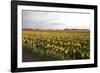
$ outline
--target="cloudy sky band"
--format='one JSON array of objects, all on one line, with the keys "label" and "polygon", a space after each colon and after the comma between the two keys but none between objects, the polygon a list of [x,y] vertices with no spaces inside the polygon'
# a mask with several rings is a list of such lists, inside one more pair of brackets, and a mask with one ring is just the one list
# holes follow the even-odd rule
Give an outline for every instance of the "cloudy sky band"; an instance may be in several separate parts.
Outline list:
[{"label": "cloudy sky band", "polygon": [[61,11],[48,11],[34,10],[22,10],[22,15],[23,29],[25,28],[32,29],[63,29],[67,28],[71,29],[69,28],[73,29],[71,28],[80,29],[90,29],[90,13],[88,12],[75,12]]},{"label": "cloudy sky band", "polygon": [[51,12],[64,13],[72,13],[85,14],[91,14],[88,12],[76,12],[64,11],[51,11],[39,10],[22,10],[22,12],[25,11],[32,11],[36,12],[34,11],[39,12]]}]

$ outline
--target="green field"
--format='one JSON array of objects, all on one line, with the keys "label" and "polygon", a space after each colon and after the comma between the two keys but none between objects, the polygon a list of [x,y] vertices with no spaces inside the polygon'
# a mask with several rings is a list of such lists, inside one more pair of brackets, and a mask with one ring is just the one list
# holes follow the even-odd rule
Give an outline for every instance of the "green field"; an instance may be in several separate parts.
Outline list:
[{"label": "green field", "polygon": [[65,32],[67,31],[63,32],[57,31],[56,32],[52,31],[24,31],[23,29],[22,36],[22,45],[23,49],[28,49],[33,55],[32,55],[34,59],[34,55],[43,59],[45,61],[63,60],[73,60],[88,59],[90,58],[90,33],[88,32]]}]

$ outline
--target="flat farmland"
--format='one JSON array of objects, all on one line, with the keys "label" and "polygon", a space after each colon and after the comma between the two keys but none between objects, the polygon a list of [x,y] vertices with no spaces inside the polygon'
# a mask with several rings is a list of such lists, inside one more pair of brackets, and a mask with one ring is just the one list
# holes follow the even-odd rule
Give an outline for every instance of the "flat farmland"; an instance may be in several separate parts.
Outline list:
[{"label": "flat farmland", "polygon": [[22,47],[23,51],[22,51],[23,53],[22,58],[23,62],[40,61],[48,61],[65,60],[76,60],[89,59],[90,57],[90,31],[88,30],[77,30],[79,29],[75,30],[71,30],[67,29],[69,30],[23,30],[22,33]]}]

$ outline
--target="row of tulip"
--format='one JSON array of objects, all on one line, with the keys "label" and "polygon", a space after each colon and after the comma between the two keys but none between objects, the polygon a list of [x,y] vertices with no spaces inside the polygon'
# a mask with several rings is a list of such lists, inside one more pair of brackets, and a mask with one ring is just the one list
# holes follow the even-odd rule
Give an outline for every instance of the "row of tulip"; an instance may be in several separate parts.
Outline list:
[{"label": "row of tulip", "polygon": [[90,57],[90,38],[89,33],[77,33],[79,32],[75,33],[59,32],[47,32],[31,31],[23,31],[22,39],[23,45],[24,50],[25,48],[30,50],[31,52],[32,53],[46,60],[70,60],[85,59],[89,59]]}]

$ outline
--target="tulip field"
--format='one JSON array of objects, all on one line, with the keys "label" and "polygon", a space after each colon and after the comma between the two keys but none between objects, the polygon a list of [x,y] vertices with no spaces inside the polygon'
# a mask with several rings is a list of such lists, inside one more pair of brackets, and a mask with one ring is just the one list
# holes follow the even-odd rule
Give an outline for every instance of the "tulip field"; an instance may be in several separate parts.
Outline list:
[{"label": "tulip field", "polygon": [[39,57],[47,61],[62,60],[74,60],[89,59],[90,57],[90,33],[88,32],[68,32],[64,31],[66,32],[54,31],[56,32],[50,31],[22,31],[22,47],[23,49],[27,49],[31,52],[30,53],[34,54],[33,55],[34,58],[34,55],[38,55],[36,56]]}]

